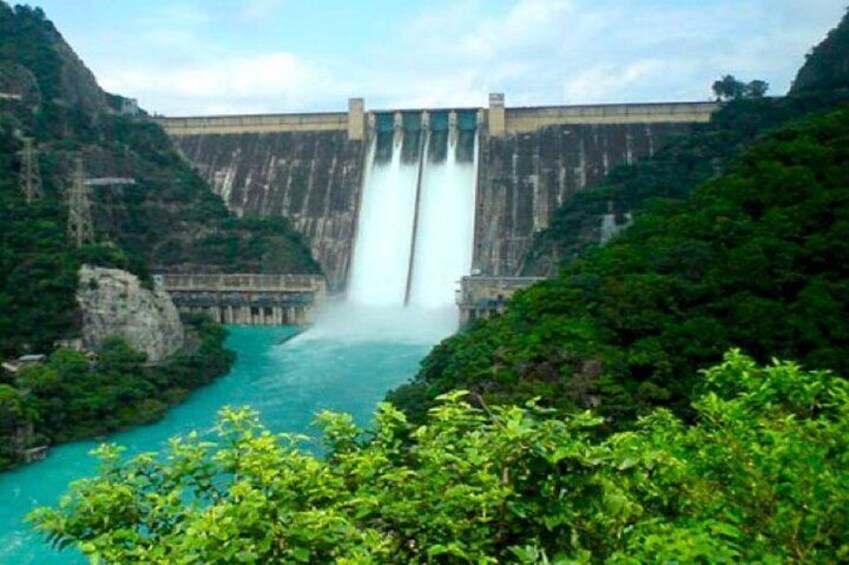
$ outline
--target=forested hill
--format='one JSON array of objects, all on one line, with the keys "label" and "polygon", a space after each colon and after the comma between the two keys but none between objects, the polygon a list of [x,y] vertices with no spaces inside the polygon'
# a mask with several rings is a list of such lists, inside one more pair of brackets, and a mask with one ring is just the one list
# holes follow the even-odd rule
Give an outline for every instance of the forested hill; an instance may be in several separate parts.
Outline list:
[{"label": "forested hill", "polygon": [[811,51],[808,56],[805,64],[800,70],[794,82],[789,94],[795,96],[824,91],[849,90],[849,11],[838,26],[830,32],[825,40]]},{"label": "forested hill", "polygon": [[[174,152],[161,128],[141,116],[121,115],[122,97],[103,93],[92,75],[40,9],[0,4],[0,92],[17,96],[0,98],[0,352],[6,354],[46,348],[73,329],[75,274],[81,260],[130,268],[143,276],[149,269],[275,272],[316,272],[318,268],[302,238],[281,219],[237,219]],[[67,242],[65,196],[76,156],[80,156],[89,177],[132,177],[135,184],[93,188],[95,244],[76,251]],[[28,205],[17,185],[22,162],[20,154],[25,136],[35,140],[45,196]]]},{"label": "forested hill", "polygon": [[[593,406],[619,425],[659,404],[688,412],[697,370],[718,361],[728,348],[737,347],[763,361],[773,357],[794,360],[808,367],[849,371],[849,122],[849,109],[825,110],[840,105],[836,94],[819,90],[816,96],[772,101],[761,108],[790,109],[787,115],[797,115],[808,105],[808,116],[746,142],[747,150],[721,164],[700,162],[698,153],[687,153],[688,165],[663,156],[662,163],[644,162],[633,173],[647,192],[670,180],[669,171],[704,168],[709,178],[689,198],[645,200],[633,226],[606,247],[593,249],[564,266],[559,276],[518,295],[499,318],[477,324],[468,331],[443,342],[426,358],[415,380],[389,397],[413,416],[421,417],[436,395],[458,388],[469,389],[480,403],[520,403],[539,396],[544,404],[566,411]],[[746,111],[759,103],[745,100],[726,109],[729,130],[746,128],[753,124],[746,117],[767,114]]]}]

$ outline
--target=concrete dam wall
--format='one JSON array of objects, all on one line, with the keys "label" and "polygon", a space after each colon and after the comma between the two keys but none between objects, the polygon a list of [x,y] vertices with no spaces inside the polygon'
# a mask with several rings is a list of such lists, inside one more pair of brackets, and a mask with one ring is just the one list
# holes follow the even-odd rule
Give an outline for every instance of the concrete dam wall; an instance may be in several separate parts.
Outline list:
[{"label": "concrete dam wall", "polygon": [[457,131],[457,116],[473,116],[478,137],[473,258],[473,267],[486,275],[509,276],[519,273],[534,233],[547,227],[551,213],[574,193],[595,186],[611,168],[653,154],[674,136],[688,132],[693,123],[708,121],[716,105],[711,103],[685,103],[522,108],[505,108],[503,95],[491,95],[489,108],[391,112],[365,111],[362,99],[350,99],[348,112],[319,114],[285,114],[262,116],[226,116],[158,119],[180,151],[236,214],[285,216],[309,240],[314,254],[327,276],[330,292],[341,291],[348,282],[365,170],[371,151],[383,151],[381,131],[388,128],[407,129],[410,122],[419,123],[423,132],[445,128],[429,124],[454,120],[448,128]]},{"label": "concrete dam wall", "polygon": [[223,198],[228,207],[238,215],[283,216],[301,233],[308,238],[314,256],[320,263],[332,290],[337,290],[345,284],[355,229],[362,174],[363,141],[348,140],[345,131],[313,131],[293,132],[278,132],[204,133],[176,136],[174,140],[180,152],[208,182],[215,192]]},{"label": "concrete dam wall", "polygon": [[475,267],[484,274],[499,276],[515,276],[520,274],[524,259],[535,233],[547,227],[552,213],[574,194],[598,185],[611,168],[650,156],[675,136],[690,131],[691,123],[659,122],[651,123],[574,124],[549,126],[525,133],[512,133],[500,137],[486,136],[481,148],[475,242]]}]

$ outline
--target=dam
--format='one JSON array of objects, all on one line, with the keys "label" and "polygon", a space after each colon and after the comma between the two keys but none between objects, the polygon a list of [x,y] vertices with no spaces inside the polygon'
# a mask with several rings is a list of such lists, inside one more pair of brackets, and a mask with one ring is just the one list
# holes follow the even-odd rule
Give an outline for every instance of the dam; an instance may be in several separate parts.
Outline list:
[{"label": "dam", "polygon": [[615,167],[655,154],[671,140],[708,121],[717,104],[708,102],[506,108],[503,94],[494,93],[487,107],[414,110],[368,110],[362,98],[349,99],[347,112],[157,118],[181,154],[237,215],[284,216],[307,240],[325,275],[329,294],[345,293],[360,304],[435,307],[453,301],[455,283],[468,274],[508,278],[519,275],[534,234],[548,227],[552,212],[576,193],[594,187]]}]

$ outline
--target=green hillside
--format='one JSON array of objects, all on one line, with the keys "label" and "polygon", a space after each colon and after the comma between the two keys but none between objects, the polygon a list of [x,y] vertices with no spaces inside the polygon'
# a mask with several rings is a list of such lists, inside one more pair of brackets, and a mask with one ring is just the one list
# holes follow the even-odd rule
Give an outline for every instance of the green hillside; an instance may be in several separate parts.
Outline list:
[{"label": "green hillside", "polygon": [[[54,340],[73,334],[76,314],[73,296],[76,271],[82,260],[127,268],[143,276],[155,269],[224,272],[318,272],[318,268],[301,236],[282,219],[238,219],[230,215],[222,202],[176,154],[161,128],[141,116],[121,116],[116,110],[122,99],[104,92],[41,10],[18,6],[12,8],[0,1],[0,91],[20,95],[22,100],[0,100],[0,354],[49,350]],[[66,234],[67,212],[64,203],[76,156],[81,156],[88,177],[127,177],[135,179],[135,185],[97,187],[92,190],[95,243],[81,250],[72,249]],[[46,197],[29,206],[17,186],[24,137],[35,138]]]}]

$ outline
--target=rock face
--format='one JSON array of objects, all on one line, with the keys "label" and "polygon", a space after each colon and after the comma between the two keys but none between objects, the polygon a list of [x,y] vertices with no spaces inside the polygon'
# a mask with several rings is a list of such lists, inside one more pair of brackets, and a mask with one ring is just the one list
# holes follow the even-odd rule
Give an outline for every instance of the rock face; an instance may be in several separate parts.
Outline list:
[{"label": "rock face", "polygon": [[159,362],[180,349],[184,341],[184,330],[176,308],[167,294],[161,290],[149,290],[141,286],[137,277],[123,270],[84,266],[79,271],[80,285],[76,296],[82,312],[84,345],[97,349],[110,336],[122,337],[134,350],[145,353],[149,362]]},{"label": "rock face", "polygon": [[239,215],[282,216],[288,219],[293,227],[308,238],[311,250],[326,276],[331,291],[340,290],[346,282],[355,229],[362,173],[363,141],[349,141],[345,131],[290,132],[191,135],[172,138],[179,150],[232,211]]}]

